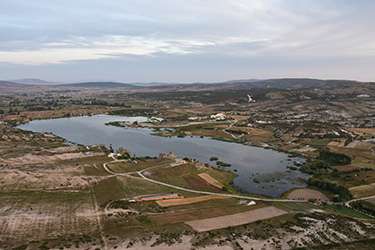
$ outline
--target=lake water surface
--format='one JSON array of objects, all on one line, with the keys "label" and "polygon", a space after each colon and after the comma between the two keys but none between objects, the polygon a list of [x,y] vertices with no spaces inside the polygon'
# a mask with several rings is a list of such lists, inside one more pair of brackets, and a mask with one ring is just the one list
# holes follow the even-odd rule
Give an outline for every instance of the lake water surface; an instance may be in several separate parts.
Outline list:
[{"label": "lake water surface", "polygon": [[228,169],[235,170],[238,176],[234,179],[234,186],[244,192],[264,195],[276,197],[293,188],[306,186],[304,181],[308,176],[298,171],[292,171],[287,169],[288,166],[293,166],[295,161],[304,161],[299,158],[294,158],[290,159],[287,154],[268,149],[234,143],[220,141],[208,138],[192,137],[179,138],[175,137],[163,137],[152,135],[152,130],[143,128],[124,128],[104,125],[111,121],[144,121],[145,117],[127,117],[104,115],[97,115],[91,116],[42,120],[36,120],[18,127],[22,129],[37,132],[50,132],[72,142],[85,145],[103,144],[113,146],[113,148],[124,147],[137,156],[156,156],[163,152],[174,152],[180,157],[188,157],[204,162],[215,164],[208,159],[213,156],[218,157],[221,161],[232,164]]}]

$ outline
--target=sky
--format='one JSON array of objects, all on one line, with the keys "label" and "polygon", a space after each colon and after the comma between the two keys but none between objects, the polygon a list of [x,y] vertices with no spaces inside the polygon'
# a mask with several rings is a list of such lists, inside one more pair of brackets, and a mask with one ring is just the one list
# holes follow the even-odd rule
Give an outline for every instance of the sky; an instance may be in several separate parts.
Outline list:
[{"label": "sky", "polygon": [[0,0],[0,79],[38,78],[58,82],[99,81],[146,82],[212,82],[236,79],[258,79],[288,77],[303,77],[329,79],[349,79],[367,81],[375,81],[375,1],[367,0],[168,0]]}]

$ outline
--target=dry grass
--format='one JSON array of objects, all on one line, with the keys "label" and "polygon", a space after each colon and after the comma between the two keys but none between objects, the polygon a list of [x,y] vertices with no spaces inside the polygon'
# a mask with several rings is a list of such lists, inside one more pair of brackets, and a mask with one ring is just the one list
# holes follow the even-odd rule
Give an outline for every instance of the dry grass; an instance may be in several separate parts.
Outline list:
[{"label": "dry grass", "polygon": [[206,219],[190,221],[184,222],[188,225],[192,227],[195,231],[200,232],[204,232],[219,229],[247,224],[257,221],[271,218],[283,215],[287,213],[285,211],[272,206],[267,206],[269,207],[260,208],[244,212],[231,215],[222,216]]},{"label": "dry grass", "polygon": [[148,168],[157,166],[160,167],[166,167],[173,163],[174,163],[174,161],[169,159],[148,159],[146,160],[137,160],[136,162],[128,161],[121,161],[109,163],[108,166],[111,170],[117,173],[126,173],[138,171]]},{"label": "dry grass", "polygon": [[362,135],[366,134],[369,135],[374,136],[375,134],[375,128],[349,128],[351,129],[347,129],[350,131],[357,134]]},{"label": "dry grass", "polygon": [[3,160],[3,163],[11,165],[24,165],[41,164],[52,163],[58,161],[63,161],[77,159],[103,155],[103,153],[99,153],[89,152],[86,153],[78,152],[76,153],[68,153],[49,155],[45,155],[27,154],[23,156],[15,158],[11,158],[6,160]]},{"label": "dry grass", "polygon": [[83,234],[90,234],[98,230],[96,218],[96,212],[91,201],[90,194],[86,193],[57,193],[18,192],[20,193],[0,194],[0,241],[10,238],[29,240],[39,240],[47,238],[72,234],[82,235]]},{"label": "dry grass", "polygon": [[349,188],[349,190],[355,198],[359,198],[369,196],[375,195],[375,183],[371,183],[373,184],[366,185],[362,185]]},{"label": "dry grass", "polygon": [[330,150],[334,152],[344,154],[349,156],[352,158],[352,162],[356,164],[356,165],[368,167],[375,166],[375,155],[373,152],[375,149],[375,145],[370,143],[359,141],[354,141],[350,143],[347,145],[344,144],[344,141],[332,141],[327,145]]}]

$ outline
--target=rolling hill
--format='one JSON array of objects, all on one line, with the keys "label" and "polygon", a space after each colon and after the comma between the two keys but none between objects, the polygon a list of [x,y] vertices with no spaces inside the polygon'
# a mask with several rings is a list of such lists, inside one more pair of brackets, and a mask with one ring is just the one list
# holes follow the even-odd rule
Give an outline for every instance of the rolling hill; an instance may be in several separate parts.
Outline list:
[{"label": "rolling hill", "polygon": [[130,84],[115,82],[79,82],[81,83],[76,83],[64,84],[54,85],[55,87],[74,88],[93,88],[97,89],[98,88],[102,89],[109,88],[111,89],[116,88],[136,88],[137,86]]}]

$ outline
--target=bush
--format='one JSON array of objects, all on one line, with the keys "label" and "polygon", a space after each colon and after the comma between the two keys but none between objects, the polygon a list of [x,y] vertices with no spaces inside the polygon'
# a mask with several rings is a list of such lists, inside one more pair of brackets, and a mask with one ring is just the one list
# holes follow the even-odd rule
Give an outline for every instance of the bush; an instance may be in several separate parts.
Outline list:
[{"label": "bush", "polygon": [[323,161],[331,166],[338,165],[346,165],[351,163],[351,158],[343,154],[335,153],[328,151],[321,151],[318,158],[319,159],[322,161]]},{"label": "bush", "polygon": [[216,162],[217,166],[224,167],[230,167],[231,165],[231,164],[220,161],[218,161]]}]

